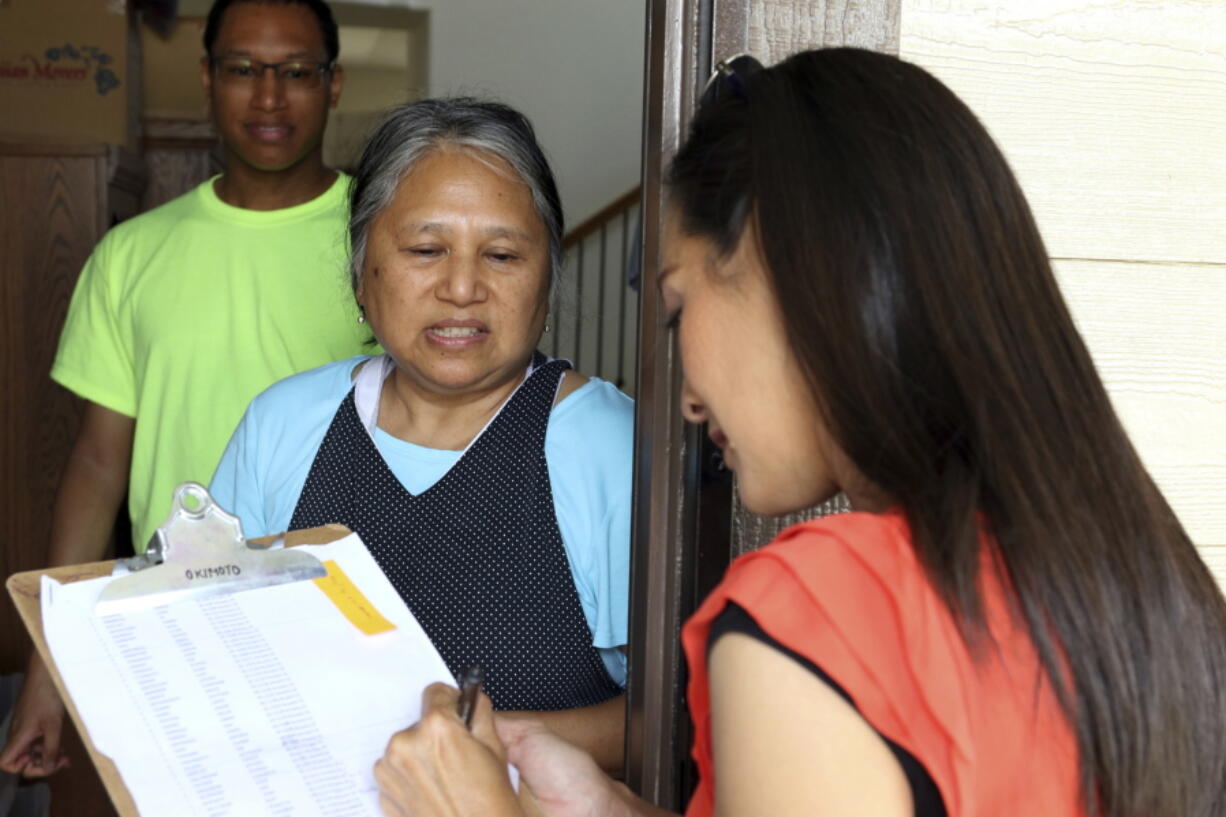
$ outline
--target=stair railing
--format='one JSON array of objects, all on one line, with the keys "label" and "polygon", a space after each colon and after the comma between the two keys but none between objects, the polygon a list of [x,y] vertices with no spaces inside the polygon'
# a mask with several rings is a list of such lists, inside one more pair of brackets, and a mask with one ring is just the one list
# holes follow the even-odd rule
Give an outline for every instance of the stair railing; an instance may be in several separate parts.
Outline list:
[{"label": "stair railing", "polygon": [[551,355],[570,360],[579,372],[607,380],[632,396],[634,392],[638,341],[638,292],[637,288],[640,190],[636,186],[566,234],[564,241],[566,259],[550,319],[551,331],[542,340],[542,348]]}]

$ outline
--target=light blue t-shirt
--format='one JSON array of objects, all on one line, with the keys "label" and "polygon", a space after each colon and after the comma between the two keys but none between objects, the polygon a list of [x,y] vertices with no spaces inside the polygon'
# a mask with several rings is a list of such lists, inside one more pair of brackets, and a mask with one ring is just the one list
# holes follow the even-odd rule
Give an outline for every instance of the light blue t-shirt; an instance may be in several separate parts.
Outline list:
[{"label": "light blue t-shirt", "polygon": [[[629,556],[634,413],[632,401],[609,382],[594,378],[554,406],[546,432],[545,452],[559,528],[579,598],[594,641],[614,681],[624,687],[626,678],[625,656],[619,648],[627,643]],[[312,464],[339,405],[352,387],[353,368],[368,357],[360,356],[329,364],[279,381],[257,396],[250,404],[222,456],[210,486],[211,495],[223,507],[240,518],[245,536],[251,538],[287,531]],[[460,459],[461,451],[430,449],[404,441],[375,428],[375,445],[396,477],[410,493],[420,494],[436,482]]]}]

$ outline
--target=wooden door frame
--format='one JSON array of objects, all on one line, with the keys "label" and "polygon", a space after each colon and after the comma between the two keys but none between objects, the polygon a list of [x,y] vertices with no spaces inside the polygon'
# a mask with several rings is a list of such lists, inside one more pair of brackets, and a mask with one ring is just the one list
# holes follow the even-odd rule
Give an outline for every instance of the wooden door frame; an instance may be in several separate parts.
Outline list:
[{"label": "wooden door frame", "polygon": [[704,450],[705,434],[683,423],[679,409],[680,361],[674,339],[663,325],[656,294],[665,195],[663,175],[683,136],[703,83],[711,71],[714,51],[722,56],[745,50],[748,22],[748,0],[648,0],[647,10],[642,202],[642,281],[640,291],[640,334],[635,453],[635,486],[630,604],[630,655],[625,772],[627,783],[645,798],[664,807],[679,809],[693,782],[685,761],[691,737],[684,702],[685,670],[678,636],[681,624],[708,589],[710,574],[719,575],[727,564],[731,484],[724,488],[718,476],[708,491],[702,474],[711,471],[710,450]]}]

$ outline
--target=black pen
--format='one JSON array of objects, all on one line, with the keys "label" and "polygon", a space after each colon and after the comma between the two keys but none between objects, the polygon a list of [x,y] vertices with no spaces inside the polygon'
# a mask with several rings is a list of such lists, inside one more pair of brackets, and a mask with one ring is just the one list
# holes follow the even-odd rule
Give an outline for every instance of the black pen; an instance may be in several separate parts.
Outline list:
[{"label": "black pen", "polygon": [[471,665],[465,669],[461,675],[460,684],[460,694],[457,704],[457,714],[464,723],[467,728],[471,731],[472,718],[476,707],[477,696],[484,681],[484,670],[478,665]]}]

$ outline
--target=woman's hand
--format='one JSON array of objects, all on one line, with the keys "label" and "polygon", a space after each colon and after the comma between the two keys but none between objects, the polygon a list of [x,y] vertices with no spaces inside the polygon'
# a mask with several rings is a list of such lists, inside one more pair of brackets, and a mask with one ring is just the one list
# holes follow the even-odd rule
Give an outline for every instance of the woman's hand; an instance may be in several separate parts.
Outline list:
[{"label": "woman's hand", "polygon": [[602,770],[612,775],[617,775],[622,771],[624,748],[624,731],[626,715],[626,698],[624,693],[602,703],[585,707],[548,711],[499,711],[496,715],[496,723],[511,720],[532,721],[544,726],[550,732],[592,757]]},{"label": "woman's hand", "polygon": [[625,786],[614,781],[600,769],[589,754],[563,740],[540,723],[522,719],[496,718],[495,724],[499,738],[506,747],[508,759],[520,772],[521,789],[529,791],[524,800],[530,813],[554,817],[626,817],[667,814],[633,795]]},{"label": "woman's hand", "polygon": [[506,754],[494,728],[492,706],[487,696],[479,695],[470,733],[457,714],[458,689],[443,684],[433,684],[423,692],[422,717],[417,724],[393,736],[383,758],[375,764],[374,775],[380,790],[380,806],[387,817],[450,817],[523,815],[508,779]]}]

